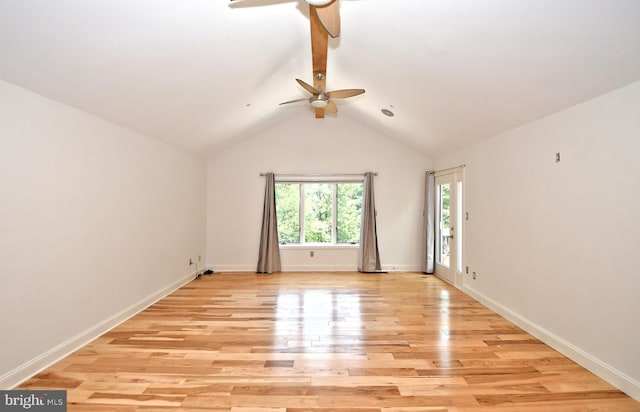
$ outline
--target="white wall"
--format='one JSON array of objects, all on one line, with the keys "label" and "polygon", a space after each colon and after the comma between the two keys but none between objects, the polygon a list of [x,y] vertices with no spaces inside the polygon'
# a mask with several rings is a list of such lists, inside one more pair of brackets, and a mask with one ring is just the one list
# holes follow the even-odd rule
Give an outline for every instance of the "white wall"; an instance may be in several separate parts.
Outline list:
[{"label": "white wall", "polygon": [[0,353],[0,388],[11,387],[54,360],[134,313],[187,280],[194,271],[187,260],[204,254],[205,232],[205,194],[206,162],[165,145],[0,80],[0,329],[2,333],[2,349]]},{"label": "white wall", "polygon": [[[634,396],[640,399],[640,330],[638,317],[640,313],[640,103],[640,83],[636,83],[580,105],[475,145],[452,155],[434,160],[438,169],[466,162],[466,209],[471,216],[466,228],[466,247],[465,264],[478,273],[475,281],[469,276],[464,281],[470,293],[489,304]],[[555,164],[555,152],[561,152],[561,163]]]},{"label": "white wall", "polygon": [[[256,271],[264,192],[264,178],[259,176],[259,172],[292,173],[361,173],[367,171],[378,172],[374,186],[378,218],[377,222],[380,252],[383,270],[419,270],[421,266],[423,190],[425,172],[430,166],[430,160],[422,154],[345,118],[314,119],[312,112],[300,112],[287,121],[243,140],[234,146],[209,158],[208,165],[207,264],[217,271]],[[357,249],[313,248],[316,257],[310,258],[308,249],[281,249],[283,270],[355,270],[357,266]]]}]

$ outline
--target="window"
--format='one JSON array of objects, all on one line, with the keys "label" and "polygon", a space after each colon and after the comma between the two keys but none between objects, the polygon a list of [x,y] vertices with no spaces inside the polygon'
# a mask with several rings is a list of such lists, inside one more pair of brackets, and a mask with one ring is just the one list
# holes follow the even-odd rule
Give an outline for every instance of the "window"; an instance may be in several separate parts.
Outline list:
[{"label": "window", "polygon": [[363,182],[315,182],[276,182],[276,204],[279,239],[280,244],[359,244],[360,234]]}]

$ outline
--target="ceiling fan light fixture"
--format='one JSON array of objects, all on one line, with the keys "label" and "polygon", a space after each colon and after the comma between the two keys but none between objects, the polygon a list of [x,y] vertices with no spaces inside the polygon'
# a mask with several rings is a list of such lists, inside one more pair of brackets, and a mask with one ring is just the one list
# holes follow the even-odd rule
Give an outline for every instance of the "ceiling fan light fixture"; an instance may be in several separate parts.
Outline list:
[{"label": "ceiling fan light fixture", "polygon": [[316,97],[318,98],[312,98],[310,101],[311,105],[315,108],[325,108],[328,104],[328,99],[324,99],[320,97]]},{"label": "ceiling fan light fixture", "polygon": [[309,4],[315,6],[324,6],[332,2],[334,0],[304,0]]}]

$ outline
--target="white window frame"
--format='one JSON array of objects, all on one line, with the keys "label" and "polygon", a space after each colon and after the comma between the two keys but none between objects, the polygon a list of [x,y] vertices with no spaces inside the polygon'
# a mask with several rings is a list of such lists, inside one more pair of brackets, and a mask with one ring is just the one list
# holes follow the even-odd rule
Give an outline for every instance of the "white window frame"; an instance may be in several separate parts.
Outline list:
[{"label": "white window frame", "polygon": [[[300,243],[290,243],[280,244],[280,248],[306,248],[311,247],[316,248],[320,247],[330,249],[359,248],[359,242],[354,244],[341,243],[337,243],[337,184],[344,183],[360,183],[364,184],[364,176],[342,175],[290,175],[279,177],[276,174],[275,183],[299,184],[299,199],[300,197],[299,209]],[[333,184],[332,203],[333,212],[332,215],[332,243],[308,243],[304,241],[305,237],[305,223],[304,206],[305,199],[304,184],[310,183]]]}]

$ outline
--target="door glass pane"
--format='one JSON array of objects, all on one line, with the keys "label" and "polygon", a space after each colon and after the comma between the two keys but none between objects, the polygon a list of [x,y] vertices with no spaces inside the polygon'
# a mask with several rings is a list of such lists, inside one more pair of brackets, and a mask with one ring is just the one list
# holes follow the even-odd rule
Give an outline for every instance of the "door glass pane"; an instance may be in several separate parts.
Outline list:
[{"label": "door glass pane", "polygon": [[317,183],[304,184],[304,205],[305,243],[332,243],[333,207],[333,184]]},{"label": "door glass pane", "polygon": [[438,255],[438,262],[444,266],[449,267],[450,265],[450,249],[449,245],[451,232],[450,211],[450,196],[451,188],[449,183],[438,185],[439,214],[438,218],[439,224]]},{"label": "door glass pane", "polygon": [[462,273],[463,269],[462,254],[462,240],[463,236],[462,230],[463,226],[462,222],[463,218],[462,195],[462,181],[457,181],[456,198],[457,202],[456,209],[457,224],[456,245],[456,252],[457,268],[457,272]]}]

